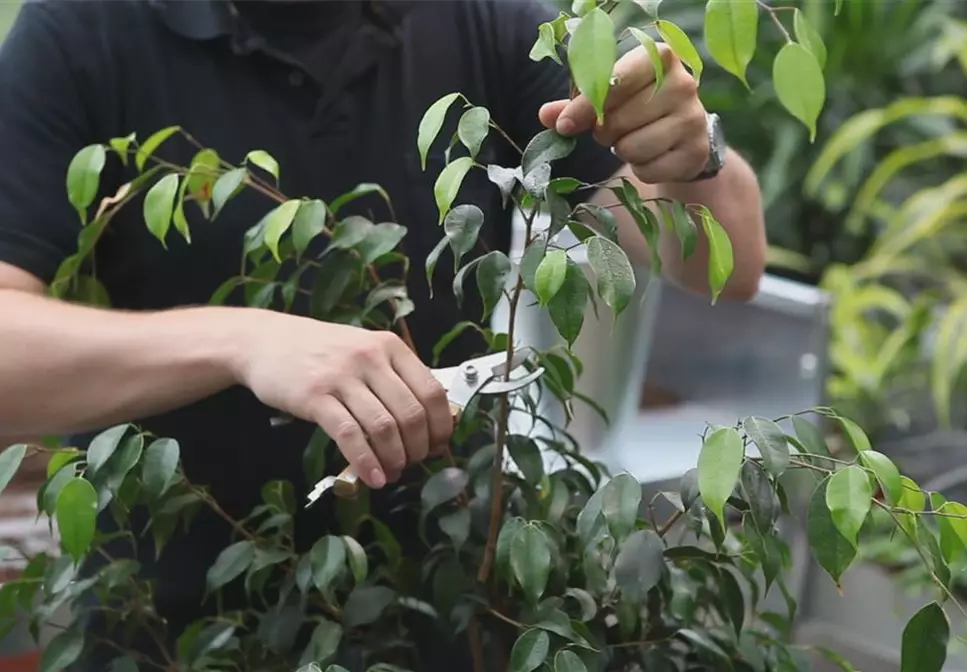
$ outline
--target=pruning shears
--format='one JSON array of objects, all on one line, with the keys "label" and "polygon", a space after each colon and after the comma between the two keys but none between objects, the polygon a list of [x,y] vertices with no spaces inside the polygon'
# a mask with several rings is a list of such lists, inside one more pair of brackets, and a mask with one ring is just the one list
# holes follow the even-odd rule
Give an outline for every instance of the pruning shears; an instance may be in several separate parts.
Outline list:
[{"label": "pruning shears", "polygon": [[[544,367],[537,367],[531,371],[515,376],[532,354],[527,348],[516,351],[509,363],[505,353],[496,353],[467,360],[456,366],[439,369],[430,369],[431,373],[447,392],[452,417],[455,423],[475,395],[504,395],[518,391],[532,384],[544,374]],[[338,498],[352,498],[358,493],[359,481],[351,466],[335,476],[327,476],[317,483],[308,496],[307,508],[331,488]]]}]

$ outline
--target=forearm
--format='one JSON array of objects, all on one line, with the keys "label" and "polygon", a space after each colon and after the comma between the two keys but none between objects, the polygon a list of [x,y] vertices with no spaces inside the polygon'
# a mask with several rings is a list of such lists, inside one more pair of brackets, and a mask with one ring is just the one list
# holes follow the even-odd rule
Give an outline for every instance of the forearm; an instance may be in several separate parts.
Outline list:
[{"label": "forearm", "polygon": [[[765,268],[767,246],[761,196],[756,175],[750,167],[736,152],[729,149],[724,169],[713,179],[687,183],[657,185],[655,189],[658,196],[689,204],[704,204],[726,231],[731,242],[734,256],[734,271],[722,294],[724,298],[745,300],[754,296]],[[699,218],[694,217],[700,234],[694,255],[683,262],[678,238],[665,230],[662,235],[660,254],[670,276],[683,286],[694,291],[708,292],[708,243]]]},{"label": "forearm", "polygon": [[0,290],[0,429],[3,440],[25,440],[42,435],[82,431],[157,414],[199,400],[233,384],[234,339],[246,309],[204,307],[141,313],[102,310],[75,305],[15,290]]}]

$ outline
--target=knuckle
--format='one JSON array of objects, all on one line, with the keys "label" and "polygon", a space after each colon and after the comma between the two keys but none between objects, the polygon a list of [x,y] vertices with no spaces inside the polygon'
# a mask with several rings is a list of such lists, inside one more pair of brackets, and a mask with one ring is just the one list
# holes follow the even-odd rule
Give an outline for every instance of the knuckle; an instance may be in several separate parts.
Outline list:
[{"label": "knuckle", "polygon": [[418,429],[425,425],[426,419],[424,408],[414,404],[402,410],[400,417],[400,423],[405,429],[409,430]]},{"label": "knuckle", "polygon": [[675,87],[681,94],[689,96],[697,96],[698,92],[698,84],[693,76],[682,67],[678,72],[675,78]]},{"label": "knuckle", "polygon": [[325,371],[318,370],[309,373],[305,396],[308,398],[320,397],[328,395],[332,393],[334,389],[334,377]]},{"label": "knuckle", "polygon": [[374,438],[382,441],[386,441],[390,440],[394,437],[396,429],[396,423],[389,415],[378,415],[372,420],[371,432]]},{"label": "knuckle", "polygon": [[339,443],[351,442],[357,440],[360,436],[361,432],[359,426],[354,422],[348,420],[341,423],[336,427],[333,438]]}]

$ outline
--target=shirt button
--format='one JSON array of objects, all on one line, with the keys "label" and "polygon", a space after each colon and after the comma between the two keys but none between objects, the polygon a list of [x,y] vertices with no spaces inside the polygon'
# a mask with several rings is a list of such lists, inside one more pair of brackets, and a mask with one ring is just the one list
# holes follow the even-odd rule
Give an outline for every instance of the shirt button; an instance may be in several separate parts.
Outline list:
[{"label": "shirt button", "polygon": [[303,85],[305,78],[305,76],[303,72],[299,70],[294,70],[290,72],[288,79],[290,84],[294,87],[299,87]]}]

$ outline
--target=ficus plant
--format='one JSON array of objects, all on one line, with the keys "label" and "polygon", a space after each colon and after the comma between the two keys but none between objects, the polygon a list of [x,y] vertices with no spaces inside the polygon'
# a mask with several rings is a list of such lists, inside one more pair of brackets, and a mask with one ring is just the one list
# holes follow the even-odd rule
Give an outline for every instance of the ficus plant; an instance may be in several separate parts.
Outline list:
[{"label": "ficus plant", "polygon": [[[922,491],[873,448],[860,427],[827,408],[814,411],[850,438],[849,452],[830,454],[820,427],[797,415],[779,419],[747,418],[734,426],[708,427],[697,467],[683,477],[680,490],[642,502],[642,485],[628,473],[612,475],[585,457],[566,430],[548,418],[546,396],[564,404],[593,403],[574,390],[583,366],[571,350],[588,309],[622,313],[634,296],[635,273],[617,241],[610,209],[569,203],[567,194],[607,187],[629,211],[652,247],[661,230],[677,236],[689,257],[702,229],[709,242],[709,293],[716,298],[733,270],[731,242],[708,208],[658,199],[646,203],[627,181],[592,185],[552,173],[551,165],[573,150],[573,140],[543,130],[523,148],[519,166],[482,166],[475,160],[484,141],[509,141],[487,111],[454,92],[427,110],[416,140],[421,157],[444,149],[438,137],[448,116],[463,108],[434,189],[443,237],[421,270],[432,277],[442,255],[452,255],[456,298],[475,280],[486,319],[501,299],[511,307],[506,333],[472,321],[459,324],[436,346],[437,355],[463,329],[478,330],[492,351],[515,353],[514,315],[528,301],[545,309],[562,337],[560,345],[535,355],[545,372],[535,389],[469,406],[458,422],[452,448],[442,459],[426,462],[417,503],[424,557],[405,554],[391,527],[370,512],[365,489],[353,500],[326,499],[321,505],[338,507],[338,527],[303,549],[293,539],[296,493],[344,465],[326,436],[317,431],[305,451],[305,484],[271,481],[262,488],[262,503],[241,520],[228,515],[201,483],[191,483],[180,466],[178,437],[155,436],[130,423],[105,429],[86,448],[15,444],[0,454],[0,490],[29,453],[48,452],[47,478],[37,493],[38,509],[57,524],[61,553],[32,555],[19,579],[0,587],[0,620],[12,625],[17,605],[28,610],[33,630],[57,629],[42,655],[43,672],[63,669],[94,643],[117,650],[112,670],[416,671],[426,655],[408,636],[415,622],[467,655],[470,669],[556,672],[713,669],[751,671],[807,669],[806,653],[790,641],[796,603],[783,578],[791,554],[776,524],[803,503],[787,480],[795,471],[805,474],[812,490],[802,517],[814,556],[837,583],[853,561],[872,508],[883,512],[915,543],[936,582],[939,595],[911,620],[904,635],[904,670],[940,670],[951,629],[942,605],[948,597],[949,563],[967,551],[967,507]],[[237,302],[286,312],[301,304],[312,318],[398,332],[409,343],[408,259],[398,250],[406,228],[349,213],[352,201],[366,194],[389,198],[378,185],[364,184],[330,202],[287,197],[278,190],[279,164],[266,151],[254,150],[235,166],[176,126],[141,141],[131,135],[83,148],[67,169],[67,195],[83,221],[77,253],[64,261],[49,291],[64,300],[111,305],[90,261],[99,239],[119,210],[140,202],[147,227],[163,246],[172,235],[192,240],[187,211],[195,207],[211,221],[243,190],[255,190],[276,205],[245,234],[240,270],[212,295],[212,303]],[[204,506],[226,520],[236,534],[207,572],[207,598],[216,601],[227,586],[242,587],[248,596],[244,610],[223,610],[190,626],[154,659],[132,650],[129,638],[133,628],[162,644],[170,633],[152,605],[152,585],[132,559],[113,558],[97,572],[84,572],[85,562],[119,535],[134,545],[153,542],[156,552]],[[603,115],[603,100],[618,49],[609,13],[616,3],[588,1],[541,28],[531,56],[566,62],[576,87]],[[473,170],[483,170],[525,222],[525,249],[519,263],[478,243],[484,213],[475,204],[460,202],[461,182]],[[740,79],[755,42],[757,4],[709,1],[707,41],[714,58]],[[658,20],[629,32],[653,54],[662,38],[699,77],[702,66],[694,47],[673,24]],[[118,627],[110,641],[92,642],[78,601],[94,594]],[[116,194],[96,202],[106,161],[121,161],[132,177]],[[791,39],[785,62],[814,67],[818,43]],[[164,158],[164,143],[177,135],[196,145],[187,166]],[[822,105],[802,91],[785,101],[809,126]],[[120,528],[109,537],[95,529],[98,512],[109,512]],[[569,254],[579,245],[585,248],[594,281]],[[71,623],[55,625],[51,617],[64,608],[77,607]],[[509,424],[511,411],[531,418],[530,429]],[[776,613],[763,600],[776,591],[786,608]],[[134,510],[148,511],[147,527],[132,524]],[[672,514],[658,520],[661,497]]]}]

